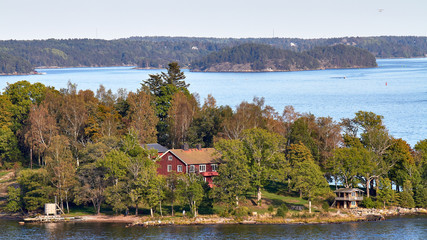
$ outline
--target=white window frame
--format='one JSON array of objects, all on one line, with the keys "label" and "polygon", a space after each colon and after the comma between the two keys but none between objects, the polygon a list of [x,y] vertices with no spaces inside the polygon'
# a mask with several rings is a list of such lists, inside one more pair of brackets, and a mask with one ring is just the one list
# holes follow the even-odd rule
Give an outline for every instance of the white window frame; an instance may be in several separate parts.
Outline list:
[{"label": "white window frame", "polygon": [[172,161],[173,159],[173,158],[170,154],[168,157],[168,161]]},{"label": "white window frame", "polygon": [[211,164],[212,172],[217,172],[218,168],[218,164]]},{"label": "white window frame", "polygon": [[206,166],[204,163],[203,165],[199,165],[199,172],[206,172]]},{"label": "white window frame", "polygon": [[352,197],[355,197],[356,195],[355,191],[354,193],[353,191],[351,194]]},{"label": "white window frame", "polygon": [[189,168],[189,173],[194,173],[195,171],[195,165],[190,165]]},{"label": "white window frame", "polygon": [[354,206],[356,205],[356,201],[351,201],[351,205]]},{"label": "white window frame", "polygon": [[167,165],[167,170],[168,172],[172,172],[173,170],[173,169],[172,165]]},{"label": "white window frame", "polygon": [[183,170],[183,166],[181,165],[177,165],[177,172],[182,172]]}]

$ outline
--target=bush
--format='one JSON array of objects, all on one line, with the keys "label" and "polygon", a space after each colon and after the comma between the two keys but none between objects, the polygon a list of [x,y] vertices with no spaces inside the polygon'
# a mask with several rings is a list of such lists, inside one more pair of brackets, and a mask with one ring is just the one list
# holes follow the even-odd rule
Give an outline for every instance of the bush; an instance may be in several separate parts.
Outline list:
[{"label": "bush", "polygon": [[376,202],[373,201],[371,197],[365,197],[361,203],[360,205],[361,207],[370,208],[376,208],[377,206]]},{"label": "bush", "polygon": [[400,196],[400,201],[399,203],[401,207],[410,208],[411,208],[415,207],[415,203],[413,198],[410,192],[406,191],[404,191],[399,194]]},{"label": "bush", "polygon": [[268,210],[270,213],[274,211],[274,208],[271,204],[268,208]]},{"label": "bush", "polygon": [[285,217],[287,213],[289,210],[286,204],[282,204],[277,210],[276,216],[281,217]]},{"label": "bush", "polygon": [[328,202],[327,201],[323,202],[322,207],[322,208],[325,212],[329,212],[329,207],[330,207]]},{"label": "bush", "polygon": [[232,213],[232,215],[238,218],[240,218],[245,217],[250,215],[250,211],[249,208],[245,207],[239,207],[235,209],[234,209]]}]

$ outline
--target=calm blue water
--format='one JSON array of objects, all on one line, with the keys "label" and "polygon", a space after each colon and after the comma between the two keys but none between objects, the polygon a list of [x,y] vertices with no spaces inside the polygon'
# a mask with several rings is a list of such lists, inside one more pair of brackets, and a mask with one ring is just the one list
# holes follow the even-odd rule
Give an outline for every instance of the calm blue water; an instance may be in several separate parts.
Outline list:
[{"label": "calm blue water", "polygon": [[125,228],[125,224],[97,223],[61,223],[31,224],[19,225],[18,222],[0,220],[0,239],[74,239],[78,240],[83,239],[374,239],[378,240],[387,239],[427,239],[427,221],[426,217],[414,217],[410,218],[399,218],[378,222],[368,222],[333,224],[309,225],[221,225],[175,226],[151,227],[147,228],[141,227],[137,227]]},{"label": "calm blue water", "polygon": [[[234,107],[244,100],[251,101],[254,96],[265,97],[266,103],[272,106],[281,113],[286,105],[293,105],[298,112],[310,112],[317,116],[330,116],[337,120],[346,117],[351,119],[358,110],[371,111],[384,117],[384,121],[390,132],[395,138],[402,138],[414,146],[417,141],[427,138],[427,58],[420,59],[394,59],[378,60],[379,68],[369,69],[348,69],[290,72],[248,73],[196,73],[185,71],[187,83],[190,83],[190,91],[199,93],[202,102],[207,95],[211,94],[216,98],[219,105],[229,105]],[[79,89],[90,89],[95,91],[101,84],[115,91],[119,88],[124,88],[130,91],[136,91],[142,81],[148,79],[148,74],[158,73],[162,70],[135,70],[130,67],[108,67],[104,68],[76,68],[54,69],[39,69],[40,73],[46,71],[47,75],[18,76],[0,76],[0,90],[9,84],[23,79],[33,82],[39,82],[58,88],[66,88],[68,80],[77,84]]]}]

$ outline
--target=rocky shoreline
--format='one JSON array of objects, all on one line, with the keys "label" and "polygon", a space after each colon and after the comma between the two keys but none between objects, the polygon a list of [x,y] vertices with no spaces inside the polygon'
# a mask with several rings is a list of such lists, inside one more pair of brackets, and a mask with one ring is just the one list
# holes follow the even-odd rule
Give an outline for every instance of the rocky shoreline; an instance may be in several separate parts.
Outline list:
[{"label": "rocky shoreline", "polygon": [[[267,213],[263,215],[258,215],[239,218],[227,217],[222,217],[215,215],[204,215],[194,218],[172,217],[155,218],[147,217],[125,216],[89,215],[78,217],[69,217],[55,218],[54,221],[48,221],[45,219],[38,221],[33,219],[27,222],[67,222],[71,221],[117,223],[125,223],[129,227],[144,226],[142,227],[159,226],[186,225],[208,225],[231,224],[337,224],[349,222],[376,221],[380,221],[399,216],[422,215],[427,215],[427,209],[421,208],[412,208],[412,209],[396,207],[388,209],[362,209],[364,208],[339,210],[335,212],[327,212],[311,214],[305,214],[294,216],[289,216],[285,218],[279,217],[274,217]],[[28,216],[24,216],[17,214],[0,214],[0,220],[8,220],[21,221]]]}]

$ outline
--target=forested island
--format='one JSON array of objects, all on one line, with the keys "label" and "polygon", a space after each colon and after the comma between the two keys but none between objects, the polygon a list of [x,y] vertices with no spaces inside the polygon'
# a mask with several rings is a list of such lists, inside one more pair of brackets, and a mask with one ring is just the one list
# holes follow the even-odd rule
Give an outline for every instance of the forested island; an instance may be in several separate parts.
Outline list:
[{"label": "forested island", "polygon": [[[365,194],[360,206],[367,208],[386,209],[394,213],[401,208],[427,207],[427,139],[420,139],[413,149],[404,139],[397,139],[390,135],[383,121],[383,117],[371,112],[359,111],[351,118],[342,119],[338,122],[331,118],[298,112],[290,105],[278,111],[264,103],[264,98],[254,98],[252,102],[242,101],[234,110],[229,106],[217,106],[214,96],[208,96],[202,104],[188,89],[184,74],[177,63],[169,63],[166,72],[150,75],[134,93],[119,90],[116,94],[101,85],[97,91],[78,90],[76,85],[69,83],[67,88],[58,90],[39,83],[20,81],[8,85],[0,96],[0,210],[8,214],[16,212],[24,215],[41,213],[45,203],[52,203],[56,197],[61,211],[71,216],[106,213],[112,215],[126,214],[135,216],[144,215],[150,220],[184,221],[195,223],[194,217],[200,214],[244,220],[256,214],[258,221],[277,223],[307,221],[356,221],[355,212],[331,209],[335,189],[359,187]],[[211,187],[199,173],[176,173],[166,176],[157,173],[158,150],[147,148],[145,144],[156,142],[171,149],[187,144],[191,146],[212,147],[219,153],[221,161]]]},{"label": "forested island", "polygon": [[[185,37],[135,37],[113,40],[89,39],[69,39],[25,40],[10,40],[0,41],[0,53],[20,58],[20,62],[28,61],[32,67],[88,67],[111,66],[137,66],[141,68],[166,68],[168,63],[172,61],[179,62],[182,67],[187,68],[193,62],[197,61],[210,54],[226,48],[230,48],[249,43],[269,45],[281,49],[301,53],[312,50],[318,47],[332,46],[341,44],[360,48],[369,51],[377,58],[402,58],[425,57],[427,53],[427,37],[406,37],[384,36],[382,37],[354,37],[319,39],[275,38],[207,38]],[[6,69],[1,71],[5,73]]]},{"label": "forested island", "polygon": [[212,53],[198,61],[191,63],[190,68],[193,71],[218,72],[231,72],[276,71],[288,71],[311,70],[337,68],[363,68],[376,67],[377,65],[375,57],[369,51],[351,46],[341,45],[343,44],[326,47],[317,47],[312,50],[301,52],[295,52],[288,50],[280,49],[267,45],[248,43],[234,47],[223,49],[220,51]]},{"label": "forested island", "polygon": [[23,58],[18,56],[15,56],[0,52],[0,75],[22,75],[33,74],[34,72],[34,67],[31,65],[32,64]]}]

